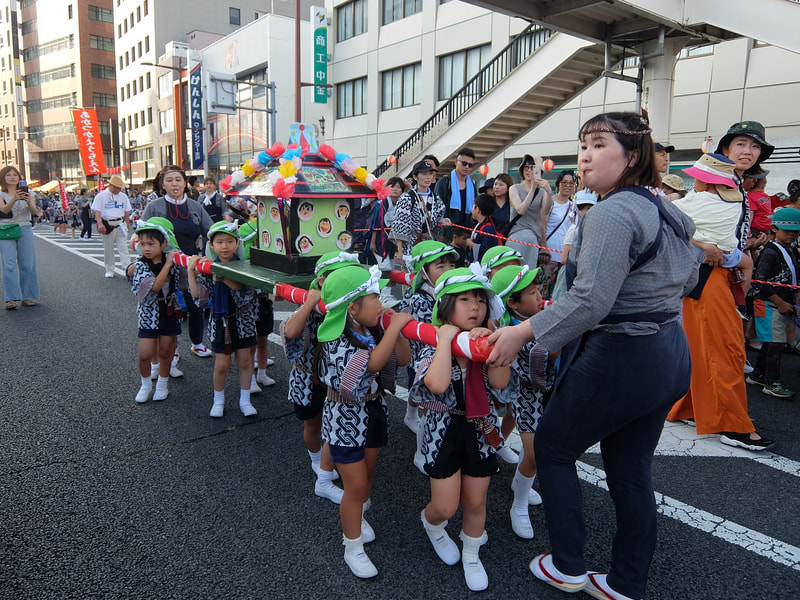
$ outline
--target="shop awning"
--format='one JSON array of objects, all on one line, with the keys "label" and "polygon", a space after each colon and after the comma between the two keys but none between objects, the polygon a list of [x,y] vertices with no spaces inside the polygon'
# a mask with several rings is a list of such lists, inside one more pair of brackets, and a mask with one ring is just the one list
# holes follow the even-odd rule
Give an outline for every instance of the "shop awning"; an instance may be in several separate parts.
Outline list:
[{"label": "shop awning", "polygon": [[58,188],[59,184],[59,180],[52,180],[47,183],[33,190],[44,193],[48,193]]},{"label": "shop awning", "polygon": [[65,188],[65,191],[70,192],[77,190],[80,186],[80,184],[79,183],[75,183],[70,185]]}]

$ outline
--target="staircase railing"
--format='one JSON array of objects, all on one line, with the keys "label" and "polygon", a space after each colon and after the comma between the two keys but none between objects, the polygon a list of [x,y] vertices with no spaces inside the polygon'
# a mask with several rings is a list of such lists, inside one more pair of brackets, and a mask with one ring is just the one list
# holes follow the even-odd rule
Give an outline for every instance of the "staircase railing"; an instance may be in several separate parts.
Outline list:
[{"label": "staircase railing", "polygon": [[[392,153],[399,164],[404,155],[423,149],[427,137],[429,142],[436,139],[477,101],[489,92],[518,66],[549,39],[554,32],[534,24],[531,24],[517,36],[457,92],[399,147]],[[386,171],[391,165],[385,161],[372,170],[374,174],[379,175]]]}]

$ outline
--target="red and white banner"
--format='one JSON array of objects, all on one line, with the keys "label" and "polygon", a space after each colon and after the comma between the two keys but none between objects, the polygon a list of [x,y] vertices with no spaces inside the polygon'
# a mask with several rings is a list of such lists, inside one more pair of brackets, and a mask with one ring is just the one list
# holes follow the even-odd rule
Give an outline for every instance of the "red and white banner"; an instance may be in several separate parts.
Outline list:
[{"label": "red and white banner", "polygon": [[94,175],[102,173],[106,171],[97,118],[95,109],[81,108],[72,111],[82,159],[84,170],[87,175]]},{"label": "red and white banner", "polygon": [[98,179],[98,191],[103,191],[105,188],[105,183],[102,177],[101,177],[99,178]]},{"label": "red and white banner", "polygon": [[69,202],[67,194],[63,184],[59,179],[58,181],[59,191],[63,209],[67,211]]}]

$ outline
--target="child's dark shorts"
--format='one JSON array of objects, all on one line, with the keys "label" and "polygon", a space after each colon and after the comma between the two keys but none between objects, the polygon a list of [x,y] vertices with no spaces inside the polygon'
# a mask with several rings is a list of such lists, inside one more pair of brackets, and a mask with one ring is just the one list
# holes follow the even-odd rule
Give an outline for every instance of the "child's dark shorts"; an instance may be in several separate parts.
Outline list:
[{"label": "child's dark shorts", "polygon": [[231,354],[237,350],[247,349],[257,345],[257,341],[255,336],[252,336],[244,338],[232,340],[230,343],[211,342],[210,345],[211,350],[216,353]]},{"label": "child's dark shorts", "polygon": [[430,477],[436,479],[446,479],[460,470],[462,475],[474,477],[488,477],[496,473],[498,467],[496,455],[492,454],[483,460],[479,451],[478,433],[475,424],[467,421],[465,417],[460,415],[451,415],[451,421],[441,444],[441,448],[434,464],[425,464],[424,468]]},{"label": "child's dark shorts", "polygon": [[334,445],[330,445],[331,458],[334,463],[347,464],[358,462],[365,458],[365,448],[379,448],[386,445],[388,438],[388,419],[380,400],[368,401],[365,405],[368,414],[367,419],[368,424],[367,428],[365,445],[356,447]]},{"label": "child's dark shorts", "polygon": [[263,297],[258,297],[258,308],[256,324],[256,331],[258,336],[266,336],[273,333],[274,325],[273,303],[269,298]]},{"label": "child's dark shorts", "polygon": [[327,390],[327,386],[312,383],[312,388],[311,401],[309,405],[294,404],[294,413],[297,418],[304,421],[317,417],[322,412]]},{"label": "child's dark shorts", "polygon": [[163,314],[160,320],[160,325],[158,329],[146,329],[140,328],[138,331],[138,337],[142,339],[155,339],[161,336],[177,336],[181,334],[182,330],[180,322],[173,317],[164,317]]}]

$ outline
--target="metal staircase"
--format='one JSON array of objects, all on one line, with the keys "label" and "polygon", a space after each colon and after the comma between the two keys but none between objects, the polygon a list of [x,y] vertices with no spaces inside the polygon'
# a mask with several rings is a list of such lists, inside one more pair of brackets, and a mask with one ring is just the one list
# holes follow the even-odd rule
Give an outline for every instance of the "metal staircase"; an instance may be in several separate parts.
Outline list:
[{"label": "metal staircase", "polygon": [[[470,80],[393,153],[397,161],[392,165],[385,161],[374,169],[374,174],[386,177],[406,173],[423,155],[431,153],[444,160],[440,166],[440,174],[452,169],[456,152],[460,147],[469,146],[475,151],[477,160],[483,162],[490,160],[602,76],[605,68],[605,47],[532,25],[519,35],[474,77]],[[622,49],[611,47],[609,64],[616,64],[622,56]]]}]

